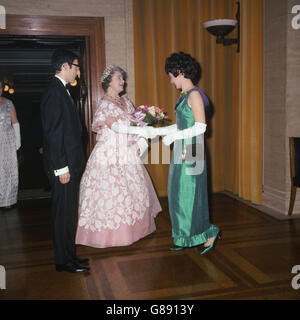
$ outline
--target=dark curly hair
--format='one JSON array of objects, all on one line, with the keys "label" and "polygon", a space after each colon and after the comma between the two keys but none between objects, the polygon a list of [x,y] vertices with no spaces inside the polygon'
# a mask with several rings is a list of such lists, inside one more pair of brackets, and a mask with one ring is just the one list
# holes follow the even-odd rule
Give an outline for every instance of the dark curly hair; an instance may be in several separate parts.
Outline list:
[{"label": "dark curly hair", "polygon": [[177,77],[181,72],[185,78],[190,79],[191,79],[194,85],[196,85],[199,81],[201,77],[201,67],[199,63],[189,54],[182,52],[178,52],[180,53],[174,53],[170,55],[171,56],[166,59],[165,66],[165,70],[166,74],[172,73],[174,77]]},{"label": "dark curly hair", "polygon": [[105,93],[109,87],[110,82],[111,84],[112,78],[113,76],[116,71],[118,71],[120,72],[125,83],[124,84],[124,91],[121,93],[119,94],[121,95],[125,93],[127,84],[127,74],[121,67],[117,66],[116,66],[112,68],[110,73],[109,74],[101,83],[103,89]]},{"label": "dark curly hair", "polygon": [[51,62],[52,66],[56,73],[61,71],[61,68],[64,63],[68,63],[71,69],[73,61],[76,59],[78,60],[78,56],[74,53],[68,50],[61,48],[60,49],[56,49],[53,53],[51,60]]}]

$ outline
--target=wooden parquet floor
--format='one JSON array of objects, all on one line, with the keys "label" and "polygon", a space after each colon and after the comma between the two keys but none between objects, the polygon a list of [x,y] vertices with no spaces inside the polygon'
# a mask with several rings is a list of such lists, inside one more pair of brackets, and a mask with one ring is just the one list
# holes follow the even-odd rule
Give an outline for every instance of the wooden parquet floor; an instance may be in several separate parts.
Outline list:
[{"label": "wooden parquet floor", "polygon": [[56,273],[53,263],[53,259],[49,203],[39,202],[21,202],[18,207],[8,211],[0,211],[0,264],[6,268],[6,290],[0,290],[0,299],[59,300],[63,299],[104,300],[146,300],[151,299],[174,300],[210,300],[219,299],[224,300],[251,299],[300,300],[300,290],[293,289],[291,283],[294,276],[291,272],[293,266],[300,265],[300,220],[279,221],[223,194],[213,194],[210,200],[212,222],[221,228],[222,238],[213,250],[203,256],[199,255],[200,248],[192,248],[177,252],[168,251],[172,243],[167,198],[160,199],[164,210],[156,219],[157,231],[151,235],[130,246],[101,249],[78,246],[77,252],[79,257],[89,257],[91,270],[88,274]]}]

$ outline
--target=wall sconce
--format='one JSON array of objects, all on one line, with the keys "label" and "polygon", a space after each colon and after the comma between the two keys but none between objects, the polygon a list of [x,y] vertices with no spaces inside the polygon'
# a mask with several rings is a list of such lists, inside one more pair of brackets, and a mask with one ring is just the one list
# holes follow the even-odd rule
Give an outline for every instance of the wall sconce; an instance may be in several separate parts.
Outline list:
[{"label": "wall sconce", "polygon": [[12,94],[10,95],[14,94],[15,90],[12,88],[11,88],[8,90],[9,94]]},{"label": "wall sconce", "polygon": [[8,84],[4,84],[4,92],[7,92],[9,89],[9,85]]},{"label": "wall sconce", "polygon": [[[232,45],[233,44],[237,44],[237,51],[239,54],[240,50],[240,2],[237,2],[238,7],[236,17],[237,20],[225,19],[223,19],[211,20],[203,23],[204,27],[212,34],[217,37],[216,43],[218,44],[222,44],[222,42],[224,46]],[[237,25],[238,30],[237,28],[238,33],[237,38],[233,39],[227,38],[223,38],[228,34],[233,31],[236,25]]]}]

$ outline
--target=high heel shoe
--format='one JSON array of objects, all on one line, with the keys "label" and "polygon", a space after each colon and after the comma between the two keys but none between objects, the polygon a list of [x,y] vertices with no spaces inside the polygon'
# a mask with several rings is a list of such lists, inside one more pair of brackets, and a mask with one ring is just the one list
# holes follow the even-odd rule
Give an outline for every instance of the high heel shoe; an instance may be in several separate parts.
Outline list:
[{"label": "high heel shoe", "polygon": [[175,244],[175,246],[170,248],[171,251],[179,251],[184,250],[184,247],[176,246]]},{"label": "high heel shoe", "polygon": [[204,251],[203,249],[200,253],[200,255],[202,255],[204,254],[213,248],[215,246],[217,239],[221,239],[220,234],[220,232],[218,232],[218,233],[215,237],[211,245],[207,247],[204,247]]}]

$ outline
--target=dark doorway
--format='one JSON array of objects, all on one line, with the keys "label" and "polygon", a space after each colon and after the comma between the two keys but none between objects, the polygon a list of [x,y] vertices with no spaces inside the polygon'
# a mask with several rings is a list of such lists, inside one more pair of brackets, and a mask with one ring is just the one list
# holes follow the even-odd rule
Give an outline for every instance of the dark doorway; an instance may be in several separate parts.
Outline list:
[{"label": "dark doorway", "polygon": [[[86,50],[86,40],[84,36],[53,36],[43,35],[39,36],[29,35],[0,35],[0,75],[5,81],[9,87],[14,89],[14,93],[4,92],[4,96],[13,101],[16,109],[21,131],[22,146],[20,152],[23,160],[19,168],[19,199],[33,198],[50,197],[50,188],[48,184],[48,180],[43,169],[43,148],[42,129],[40,115],[40,101],[44,90],[54,74],[51,65],[51,57],[53,52],[56,48],[63,47],[73,51],[78,55],[81,62]],[[70,92],[78,107],[78,112],[81,111],[80,105],[86,94],[84,78],[77,79],[77,85],[69,87]],[[84,112],[81,116],[82,122],[85,128]],[[84,141],[86,146],[88,138],[85,134]],[[80,71],[84,74],[84,70]]]},{"label": "dark doorway", "polygon": [[[69,40],[76,43],[75,48],[79,51],[83,44],[83,39],[85,39],[85,52],[81,52],[82,62],[81,80],[83,78],[87,86],[85,88],[80,85],[80,93],[85,93],[80,95],[78,106],[81,118],[87,129],[87,157],[92,152],[96,139],[91,130],[92,119],[98,103],[102,95],[102,90],[99,86],[99,82],[105,65],[105,44],[104,21],[103,17],[40,16],[22,15],[14,15],[6,14],[6,29],[0,29],[0,39],[4,41],[10,41],[10,36],[13,37],[19,36],[27,41],[34,41],[40,43],[36,46],[41,46],[53,39],[52,46],[65,45],[61,42],[67,41],[70,46]],[[34,191],[39,189],[22,189],[19,193],[19,198],[22,197],[22,193],[29,193],[29,198],[40,198],[39,192],[36,196]],[[8,64],[8,57],[0,63],[0,73],[10,67]],[[13,44],[4,42],[0,52],[8,48],[8,46]],[[40,63],[40,70],[46,68],[48,64]],[[15,49],[15,54],[22,51],[21,47]],[[27,81],[32,81],[31,77],[29,74]],[[34,48],[33,52],[37,52],[38,48]],[[77,96],[72,89],[71,94]],[[31,67],[29,73],[34,73]],[[51,54],[49,51],[48,61]],[[79,47],[77,41],[81,43]],[[39,101],[39,97],[34,101]],[[19,102],[23,103],[22,98]],[[25,52],[23,58],[25,61]],[[25,116],[29,117],[27,112]],[[43,81],[37,80],[38,83]],[[72,49],[72,45],[68,48]]]}]

